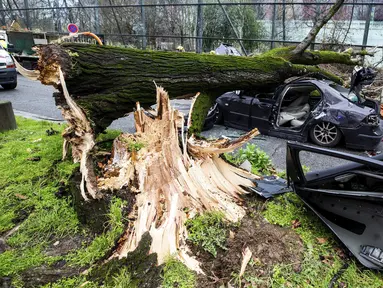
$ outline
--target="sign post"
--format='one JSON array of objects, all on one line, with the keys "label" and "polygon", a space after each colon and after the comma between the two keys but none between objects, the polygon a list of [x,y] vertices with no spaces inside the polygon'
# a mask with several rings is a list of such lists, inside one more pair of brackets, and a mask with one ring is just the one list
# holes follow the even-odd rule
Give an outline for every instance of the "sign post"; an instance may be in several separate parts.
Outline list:
[{"label": "sign post", "polygon": [[77,34],[79,30],[77,25],[72,23],[70,23],[69,25],[68,23],[67,30],[69,31],[70,35],[75,34]]}]

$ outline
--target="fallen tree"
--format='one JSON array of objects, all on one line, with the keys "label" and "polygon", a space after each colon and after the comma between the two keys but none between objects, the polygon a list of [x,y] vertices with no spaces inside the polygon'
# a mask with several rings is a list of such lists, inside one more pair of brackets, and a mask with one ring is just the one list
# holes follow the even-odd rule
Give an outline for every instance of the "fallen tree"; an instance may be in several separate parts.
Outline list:
[{"label": "fallen tree", "polygon": [[[255,186],[254,180],[258,177],[228,164],[218,155],[236,149],[259,132],[255,129],[233,142],[224,139],[209,141],[198,139],[192,132],[201,127],[208,108],[214,99],[222,93],[232,90],[270,90],[283,83],[287,78],[301,76],[325,77],[337,82],[342,82],[340,78],[318,68],[316,64],[337,63],[352,65],[357,64],[352,51],[340,53],[329,51],[307,51],[290,47],[277,48],[257,57],[238,57],[153,51],[144,51],[114,47],[74,44],[67,43],[59,45],[47,45],[40,47],[39,54],[38,72],[28,75],[32,78],[38,78],[42,83],[56,87],[59,92],[55,93],[56,104],[62,108],[64,117],[69,124],[64,133],[63,157],[65,158],[71,145],[73,161],[79,162],[82,179],[80,187],[82,197],[86,200],[101,199],[107,192],[121,190],[134,195],[135,208],[128,217],[130,221],[111,257],[118,258],[126,256],[128,252],[135,249],[144,233],[148,231],[153,240],[149,251],[157,253],[159,262],[163,262],[167,255],[173,254],[190,268],[203,273],[189,252],[186,244],[187,232],[184,222],[196,214],[217,210],[222,212],[229,221],[239,221],[245,214],[241,197]],[[112,157],[108,163],[101,164],[101,170],[96,178],[93,154],[96,134],[104,130],[112,121],[134,111],[137,132],[133,134],[123,134],[113,141]],[[184,116],[170,106],[168,93],[155,85],[162,85],[173,98],[198,95],[194,100],[188,120],[188,132],[184,132]],[[141,108],[157,103],[157,109],[153,110]],[[317,28],[312,34],[319,33]]]},{"label": "fallen tree", "polygon": [[[194,95],[199,91],[202,95],[198,101],[212,101],[222,93],[233,90],[262,89],[269,89],[283,83],[285,79],[296,76],[311,75],[315,77],[326,77],[341,83],[340,78],[313,65],[324,63],[335,63],[356,64],[351,58],[351,53],[339,53],[328,51],[314,52],[305,52],[305,56],[299,57],[295,56],[290,47],[272,50],[260,56],[252,57],[234,57],[218,55],[203,55],[192,53],[184,53],[153,51],[145,51],[104,46],[73,44],[63,44],[61,45],[48,45],[40,48],[39,69],[40,73],[39,80],[44,84],[53,85],[61,91],[55,94],[56,104],[60,106],[66,106],[65,98],[58,83],[58,72],[57,67],[61,67],[67,84],[69,93],[73,99],[86,114],[96,132],[100,132],[110,125],[112,121],[133,111],[136,102],[140,102],[143,107],[154,104],[155,86],[153,82],[166,88],[173,98],[186,95]],[[205,107],[205,111],[197,111],[194,119],[199,129],[207,111]]]}]

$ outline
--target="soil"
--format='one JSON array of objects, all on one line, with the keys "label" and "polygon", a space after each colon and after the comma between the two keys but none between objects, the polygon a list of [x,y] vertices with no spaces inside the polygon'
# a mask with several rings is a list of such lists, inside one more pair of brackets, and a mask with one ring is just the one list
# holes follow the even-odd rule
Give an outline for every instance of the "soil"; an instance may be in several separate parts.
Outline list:
[{"label": "soil", "polygon": [[[225,283],[229,282],[236,287],[238,286],[233,283],[233,276],[239,274],[241,266],[243,249],[247,247],[252,251],[252,258],[246,268],[246,273],[261,280],[256,287],[269,287],[267,281],[272,272],[273,266],[279,263],[289,263],[293,265],[295,271],[299,272],[301,262],[303,255],[303,245],[301,239],[293,230],[270,224],[258,213],[255,217],[246,216],[243,220],[239,228],[231,233],[234,237],[229,237],[226,246],[228,250],[221,250],[215,259],[211,254],[201,250],[196,252],[197,258],[202,264],[202,269],[208,274],[205,276],[198,276],[197,287],[201,287],[205,288],[212,287],[219,287]],[[245,286],[250,284],[242,279],[241,287],[255,287],[253,286]],[[193,247],[193,250],[197,248]]]},{"label": "soil", "polygon": [[91,237],[87,237],[80,235],[74,235],[76,236],[67,237],[59,240],[53,243],[44,251],[46,256],[59,256],[68,254],[71,251],[79,249],[82,247],[83,243],[91,242]]}]

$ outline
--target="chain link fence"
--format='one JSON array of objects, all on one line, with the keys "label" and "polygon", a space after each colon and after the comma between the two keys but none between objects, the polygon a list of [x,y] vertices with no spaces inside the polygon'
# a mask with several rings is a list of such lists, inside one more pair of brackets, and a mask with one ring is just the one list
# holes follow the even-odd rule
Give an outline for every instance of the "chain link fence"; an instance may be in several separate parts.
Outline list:
[{"label": "chain link fence", "polygon": [[[334,2],[315,0],[291,1],[286,0],[262,1],[230,1],[222,2],[218,0],[106,0],[0,0],[0,25],[4,31],[29,31],[37,38],[46,38],[48,42],[68,34],[66,26],[70,23],[76,23],[81,31],[90,31],[99,35],[108,44],[148,49],[174,50],[181,45],[186,51],[209,52],[223,43],[234,45],[243,55],[256,54],[277,47],[299,43],[307,34],[316,21]],[[370,47],[378,47],[379,51],[371,61],[376,64],[382,62],[383,16],[383,0],[376,2],[357,0],[352,1],[348,0],[329,22],[321,30],[311,48],[316,49],[333,49],[340,50],[349,48],[362,49]]]}]

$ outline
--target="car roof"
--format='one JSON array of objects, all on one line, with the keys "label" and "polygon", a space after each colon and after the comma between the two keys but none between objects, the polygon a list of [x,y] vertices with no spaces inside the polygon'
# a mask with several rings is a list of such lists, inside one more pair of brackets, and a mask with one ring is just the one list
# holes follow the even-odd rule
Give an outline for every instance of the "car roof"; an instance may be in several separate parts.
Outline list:
[{"label": "car roof", "polygon": [[304,83],[311,83],[317,85],[325,85],[330,86],[330,84],[336,84],[336,83],[330,80],[322,80],[311,78],[299,78],[295,80],[294,80],[287,84]]}]

